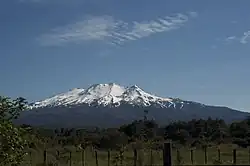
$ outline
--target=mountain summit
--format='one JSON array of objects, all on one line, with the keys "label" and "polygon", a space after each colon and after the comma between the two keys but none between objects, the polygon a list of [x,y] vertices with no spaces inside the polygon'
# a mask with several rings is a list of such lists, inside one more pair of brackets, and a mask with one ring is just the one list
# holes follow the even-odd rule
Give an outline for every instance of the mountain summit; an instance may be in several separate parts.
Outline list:
[{"label": "mountain summit", "polygon": [[211,106],[191,101],[186,101],[176,98],[165,98],[156,96],[146,92],[136,85],[129,87],[125,87],[112,83],[107,84],[95,84],[86,89],[76,88],[64,93],[59,94],[44,100],[36,102],[30,105],[28,110],[23,112],[20,117],[16,122],[19,124],[28,124],[36,126],[57,127],[76,127],[91,126],[112,127],[126,123],[130,123],[134,120],[142,119],[146,109],[148,113],[147,116],[151,119],[155,119],[159,124],[163,125],[173,121],[183,120],[184,121],[194,119],[206,118],[210,117],[223,119],[227,122],[231,122],[237,120],[241,120],[250,115],[249,113],[243,112],[225,107]]},{"label": "mountain summit", "polygon": [[118,107],[122,104],[128,104],[136,106],[143,106],[147,107],[153,105],[163,108],[166,108],[171,106],[175,106],[176,102],[184,104],[184,101],[168,98],[164,98],[152,95],[142,90],[139,86],[135,85],[126,88],[117,84],[113,83],[107,84],[95,84],[86,89],[75,88],[65,93],[62,93],[41,101],[36,102],[30,106],[32,108],[49,107],[60,106],[64,105],[64,106],[84,104],[93,105],[97,105],[114,107]]}]

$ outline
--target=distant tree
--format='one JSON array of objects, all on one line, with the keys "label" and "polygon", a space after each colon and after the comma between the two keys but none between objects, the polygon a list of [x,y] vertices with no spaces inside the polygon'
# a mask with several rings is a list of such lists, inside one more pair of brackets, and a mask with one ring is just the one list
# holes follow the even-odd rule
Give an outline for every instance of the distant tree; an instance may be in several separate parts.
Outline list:
[{"label": "distant tree", "polygon": [[248,125],[250,126],[250,116],[247,116],[245,120]]},{"label": "distant tree", "polygon": [[12,165],[19,165],[23,160],[26,154],[25,152],[25,148],[28,144],[28,143],[25,138],[25,133],[26,133],[24,128],[14,126],[12,122],[15,119],[17,119],[21,111],[23,111],[25,108],[26,103],[25,99],[21,98],[17,98],[16,100],[11,100],[10,98],[2,97],[0,95],[0,164],[1,166]]},{"label": "distant tree", "polygon": [[236,144],[241,147],[246,148],[250,145],[249,144],[247,140],[246,139],[238,138],[234,138],[232,142],[234,144]]},{"label": "distant tree", "polygon": [[148,115],[149,110],[148,112],[148,110],[144,110],[144,121],[147,121],[148,117],[147,118]]},{"label": "distant tree", "polygon": [[180,122],[176,122],[169,124],[170,125],[166,126],[165,131],[165,139],[170,139],[174,141],[178,141],[179,143],[184,144],[189,140],[190,135],[188,129],[188,123],[179,121]]},{"label": "distant tree", "polygon": [[238,122],[235,122],[230,125],[230,131],[231,137],[238,138],[246,138],[249,130],[249,126],[246,121],[242,121]]},{"label": "distant tree", "polygon": [[127,137],[124,133],[120,132],[116,129],[107,129],[103,134],[103,135],[100,141],[100,146],[98,147],[105,149],[113,149],[118,150],[122,147],[128,144],[128,135]]},{"label": "distant tree", "polygon": [[143,123],[142,121],[135,121],[129,124],[123,125],[119,128],[119,131],[124,133],[129,137],[132,139],[136,139],[139,138],[140,134],[141,134],[141,130]]}]

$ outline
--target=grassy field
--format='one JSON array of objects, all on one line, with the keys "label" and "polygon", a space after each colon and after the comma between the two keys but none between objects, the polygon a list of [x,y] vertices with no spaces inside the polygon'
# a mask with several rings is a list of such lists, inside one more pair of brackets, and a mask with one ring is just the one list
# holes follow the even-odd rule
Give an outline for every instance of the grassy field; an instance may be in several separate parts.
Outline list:
[{"label": "grassy field", "polygon": [[[150,149],[144,150],[138,150],[137,166],[144,165],[163,165],[163,155],[162,151],[158,151],[154,150],[151,155]],[[59,163],[60,166],[70,166],[70,152],[64,152],[65,150],[59,148],[60,154],[60,159],[57,155],[56,149],[47,149],[47,163]],[[123,159],[117,159],[119,152],[113,151],[110,152],[110,165],[128,165],[132,166],[134,163],[133,150],[123,152]],[[190,149],[182,147],[179,151],[181,157],[177,157],[177,150],[172,148],[172,157],[173,165],[178,165],[179,162],[186,165],[192,165]],[[23,165],[27,166],[29,165],[36,166],[43,164],[43,151],[34,150],[30,150],[31,153],[28,154],[25,162]],[[220,156],[222,164],[232,164],[233,157],[233,153],[234,145],[221,145],[220,147],[221,151]],[[82,152],[77,150],[73,147],[67,147],[71,152],[71,166],[82,166]],[[207,148],[207,165],[214,165],[218,163],[218,151],[216,146]],[[237,148],[237,164],[249,164],[249,150],[242,148]],[[96,166],[96,158],[95,151],[86,148],[85,153],[85,166]],[[195,149],[193,152],[194,165],[201,165],[205,164],[205,157],[203,149]],[[98,150],[97,153],[98,166],[108,166],[108,152]]]}]

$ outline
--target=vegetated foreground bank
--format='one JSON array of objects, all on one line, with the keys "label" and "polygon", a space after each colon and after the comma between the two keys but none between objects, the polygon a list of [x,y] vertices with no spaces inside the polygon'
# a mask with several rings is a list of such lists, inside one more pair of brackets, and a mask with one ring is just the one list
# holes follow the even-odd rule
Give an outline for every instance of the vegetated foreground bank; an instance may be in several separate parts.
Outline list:
[{"label": "vegetated foreground bank", "polygon": [[134,121],[133,123],[123,125],[118,128],[108,128],[104,129],[100,128],[77,129],[71,128],[48,129],[42,128],[31,128],[29,132],[37,136],[37,142],[32,144],[28,151],[30,155],[26,157],[26,162],[39,163],[44,162],[44,151],[46,151],[46,162],[66,164],[80,165],[83,160],[87,165],[108,165],[106,164],[114,165],[123,163],[123,165],[130,165],[134,163],[134,149],[137,149],[137,163],[140,164],[142,162],[147,165],[154,164],[163,164],[162,158],[163,156],[162,150],[164,141],[168,140],[172,140],[172,158],[174,164],[225,164],[229,164],[233,162],[233,150],[236,149],[236,163],[241,164],[246,164],[250,162],[248,146],[250,143],[249,135],[250,127],[250,119],[230,124],[226,124],[222,119],[210,119],[205,120],[199,119],[186,122],[182,121],[172,123],[166,126],[159,126],[152,120],[147,120],[147,116],[142,120]]},{"label": "vegetated foreground bank", "polygon": [[[224,120],[220,119],[194,119],[190,121],[178,121],[165,126],[160,126],[153,120],[149,120],[146,113],[142,120],[137,120],[132,123],[123,125],[116,128],[97,128],[99,127],[76,129],[78,128],[63,128],[53,129],[39,128],[26,125],[19,126],[13,125],[12,120],[18,118],[20,111],[24,110],[25,100],[20,97],[16,100],[0,97],[0,124],[1,140],[0,148],[1,152],[0,157],[0,165],[17,165],[29,163],[33,165],[45,164],[61,164],[79,165],[80,159],[85,161],[86,165],[101,165],[107,162],[111,165],[116,165],[118,162],[123,165],[135,161],[134,156],[136,156],[136,164],[148,163],[153,164],[161,163],[163,142],[167,140],[172,140],[173,150],[173,161],[178,164],[185,163],[216,163],[218,164],[231,162],[233,156],[233,161],[242,164],[249,162],[249,155],[247,147],[250,143],[250,118],[230,124],[226,124]],[[237,151],[232,155],[233,148]],[[192,155],[190,149],[194,149]],[[189,158],[190,154],[193,158]]]}]

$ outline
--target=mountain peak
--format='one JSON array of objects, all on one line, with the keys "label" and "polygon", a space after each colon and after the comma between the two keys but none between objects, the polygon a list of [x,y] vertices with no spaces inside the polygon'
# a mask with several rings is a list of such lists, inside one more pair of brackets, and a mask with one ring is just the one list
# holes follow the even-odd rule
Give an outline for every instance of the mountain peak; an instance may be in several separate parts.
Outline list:
[{"label": "mountain peak", "polygon": [[166,98],[159,97],[148,93],[141,89],[138,85],[134,85],[130,87],[126,88],[117,84],[113,83],[107,83],[105,84],[94,84],[90,86],[90,87],[86,89],[76,88],[73,89],[68,92],[53,96],[53,97],[46,99],[42,101],[36,102],[31,106],[34,108],[51,106],[68,105],[73,105],[86,104],[90,105],[95,104],[93,105],[112,106],[114,105],[119,107],[121,103],[125,104],[145,106],[149,106],[153,104],[162,107],[166,107],[173,104],[174,99]]},{"label": "mountain peak", "polygon": [[142,90],[138,85],[134,85],[129,88],[131,89],[135,89]]},{"label": "mountain peak", "polygon": [[91,86],[87,89],[86,89],[85,93],[94,95],[95,97],[99,98],[107,95],[118,96],[122,95],[123,92],[124,94],[125,88],[114,83],[110,83],[108,84],[95,84]]}]

